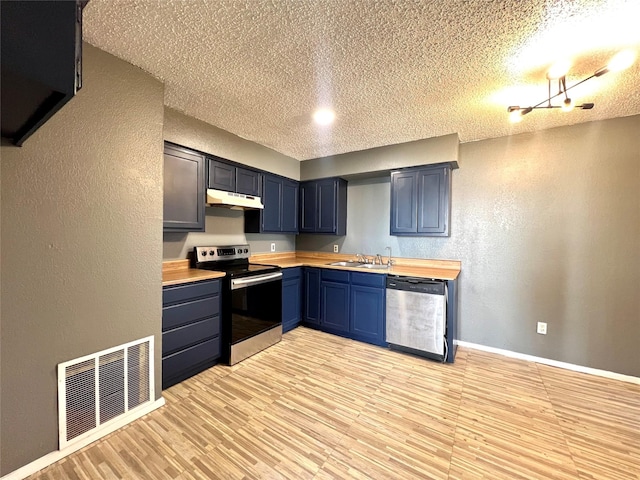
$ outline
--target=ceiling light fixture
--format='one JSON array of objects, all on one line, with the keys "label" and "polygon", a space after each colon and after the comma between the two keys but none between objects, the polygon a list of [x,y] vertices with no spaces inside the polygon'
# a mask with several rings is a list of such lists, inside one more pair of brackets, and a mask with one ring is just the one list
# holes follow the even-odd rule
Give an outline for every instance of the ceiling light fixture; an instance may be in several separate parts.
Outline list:
[{"label": "ceiling light fixture", "polygon": [[[580,105],[575,105],[573,101],[568,95],[568,91],[585,82],[595,77],[599,77],[609,72],[616,72],[627,68],[634,63],[636,56],[635,50],[623,50],[614,56],[606,66],[599,69],[590,76],[568,87],[566,84],[566,69],[568,64],[565,62],[558,62],[551,67],[547,75],[548,85],[548,97],[539,103],[529,107],[509,106],[507,110],[511,121],[515,123],[521,121],[523,116],[535,109],[545,109],[560,108],[564,111],[568,112],[575,108],[582,109],[592,109],[595,103],[584,103]],[[562,105],[552,105],[551,100],[564,94],[564,99]],[[552,95],[551,91],[551,87],[552,80],[558,80],[558,93]]]}]

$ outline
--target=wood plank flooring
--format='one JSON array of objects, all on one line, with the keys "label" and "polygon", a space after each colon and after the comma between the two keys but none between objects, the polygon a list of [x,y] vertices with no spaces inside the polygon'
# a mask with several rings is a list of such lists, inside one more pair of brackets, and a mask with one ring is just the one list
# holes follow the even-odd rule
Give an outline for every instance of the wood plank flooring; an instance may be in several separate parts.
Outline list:
[{"label": "wood plank flooring", "polygon": [[472,350],[459,349],[454,365],[433,362],[300,327],[285,335],[282,342],[233,367],[217,366],[163,392],[168,405],[32,476],[30,480],[141,479],[423,479],[640,479],[640,386],[577,373]]}]

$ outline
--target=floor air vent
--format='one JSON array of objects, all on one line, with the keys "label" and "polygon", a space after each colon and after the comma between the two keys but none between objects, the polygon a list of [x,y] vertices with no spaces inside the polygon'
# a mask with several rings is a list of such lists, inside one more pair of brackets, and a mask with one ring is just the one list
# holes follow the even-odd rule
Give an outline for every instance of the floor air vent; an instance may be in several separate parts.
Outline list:
[{"label": "floor air vent", "polygon": [[63,363],[58,365],[59,449],[62,449],[118,422],[128,413],[132,413],[154,399],[153,364],[154,336],[142,339]]}]

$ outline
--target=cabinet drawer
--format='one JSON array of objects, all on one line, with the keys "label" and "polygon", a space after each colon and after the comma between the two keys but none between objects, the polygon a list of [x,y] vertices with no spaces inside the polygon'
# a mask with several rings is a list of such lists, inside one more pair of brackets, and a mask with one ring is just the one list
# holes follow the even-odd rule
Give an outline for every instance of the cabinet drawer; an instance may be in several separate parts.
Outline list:
[{"label": "cabinet drawer", "polygon": [[172,286],[163,288],[163,305],[177,303],[193,299],[217,294],[220,290],[220,280],[214,280],[212,281],[206,281],[181,285]]},{"label": "cabinet drawer", "polygon": [[351,272],[351,283],[357,285],[385,288],[386,284],[386,275],[382,274],[369,273]]},{"label": "cabinet drawer", "polygon": [[322,281],[329,281],[347,283],[349,282],[349,272],[347,271],[328,269],[322,269]]},{"label": "cabinet drawer", "polygon": [[164,356],[219,335],[220,331],[220,316],[215,316],[173,329],[162,334],[162,352]]},{"label": "cabinet drawer", "polygon": [[191,369],[197,365],[216,358],[220,356],[220,339],[217,337],[163,358],[162,363],[162,367],[163,385],[166,379],[170,379],[177,376],[182,373]]},{"label": "cabinet drawer", "polygon": [[162,323],[162,327],[163,331],[169,330],[205,318],[219,315],[220,304],[219,297],[215,296],[201,299],[181,304],[170,306],[163,308]]},{"label": "cabinet drawer", "polygon": [[300,279],[302,275],[302,269],[299,267],[295,267],[291,268],[286,268],[282,269],[282,270],[283,278],[282,276],[283,281],[294,279]]}]

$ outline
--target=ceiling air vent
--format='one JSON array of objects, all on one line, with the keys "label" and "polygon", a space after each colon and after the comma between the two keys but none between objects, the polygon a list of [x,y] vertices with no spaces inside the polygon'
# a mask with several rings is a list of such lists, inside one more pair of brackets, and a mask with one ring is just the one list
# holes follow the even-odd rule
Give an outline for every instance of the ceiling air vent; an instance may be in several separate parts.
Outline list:
[{"label": "ceiling air vent", "polygon": [[107,428],[152,400],[155,396],[152,372],[153,364],[154,338],[151,336],[73,360],[58,364],[59,450]]}]

